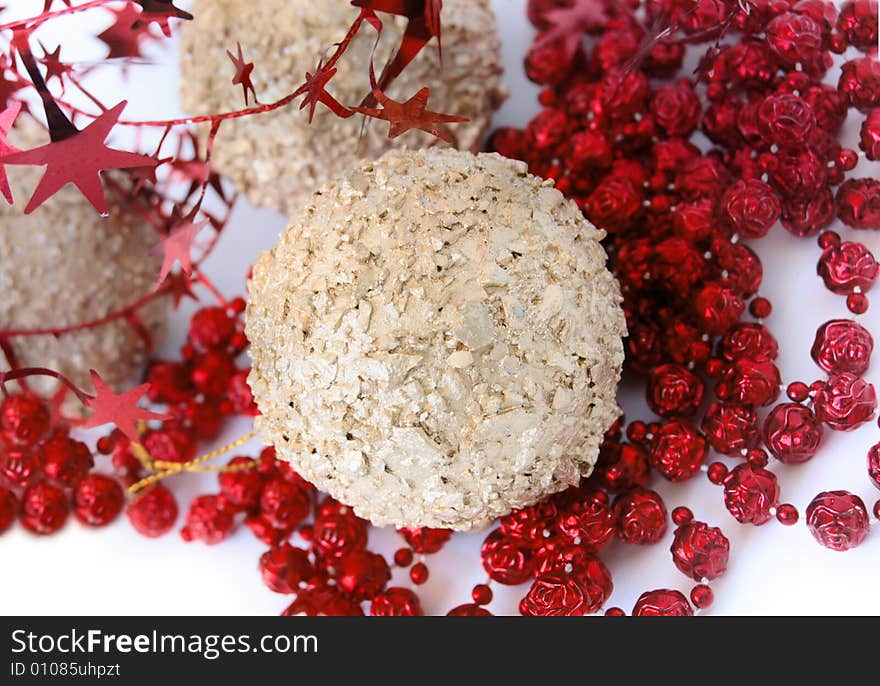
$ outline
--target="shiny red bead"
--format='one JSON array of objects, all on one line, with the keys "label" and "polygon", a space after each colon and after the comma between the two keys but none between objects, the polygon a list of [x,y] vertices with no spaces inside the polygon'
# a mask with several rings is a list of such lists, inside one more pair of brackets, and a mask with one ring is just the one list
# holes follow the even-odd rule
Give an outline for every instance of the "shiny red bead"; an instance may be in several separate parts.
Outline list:
[{"label": "shiny red bead", "polygon": [[333,587],[317,584],[301,591],[297,597],[280,615],[285,616],[363,616],[363,611],[359,603],[346,596]]},{"label": "shiny red bead", "polygon": [[191,318],[189,333],[189,339],[195,349],[200,352],[225,348],[229,343],[236,330],[236,321],[226,313],[225,309],[218,307],[208,307],[197,311]]},{"label": "shiny red bead", "polygon": [[74,492],[74,515],[82,522],[91,526],[104,526],[116,519],[122,512],[125,502],[125,494],[122,487],[116,479],[106,475],[93,473],[81,480],[77,485]]},{"label": "shiny red bead", "polygon": [[474,602],[479,605],[488,605],[493,600],[493,593],[490,587],[485,584],[477,584],[472,590],[472,598]]},{"label": "shiny red bead", "polygon": [[18,501],[14,493],[5,487],[0,486],[0,535],[8,529],[15,520],[18,513]]},{"label": "shiny red bead", "polygon": [[256,461],[249,457],[243,456],[237,456],[229,461],[228,466],[242,468],[240,470],[221,473],[218,478],[221,493],[229,505],[240,510],[253,510],[259,506],[262,487],[264,482],[262,476],[256,468]]},{"label": "shiny red bead", "polygon": [[748,463],[743,463],[735,467],[724,480],[724,504],[733,517],[741,523],[749,523],[761,526],[773,517],[772,509],[778,504],[779,488],[776,476],[768,470],[754,466]]},{"label": "shiny red bead", "polygon": [[867,329],[855,321],[843,319],[833,319],[818,328],[811,350],[811,355],[816,364],[825,371],[832,374],[847,372],[858,375],[864,374],[869,367],[874,345],[873,337]]},{"label": "shiny red bead", "polygon": [[781,380],[778,368],[772,361],[758,361],[747,358],[741,358],[736,360],[726,368],[715,389],[717,397],[724,401],[732,402],[754,407],[769,405],[777,399],[780,393]]},{"label": "shiny red bead", "polygon": [[701,427],[703,432],[710,446],[719,453],[726,455],[738,455],[757,446],[760,439],[760,433],[757,425],[758,417],[756,412],[751,408],[743,405],[732,403],[714,403],[706,410]]},{"label": "shiny red bead", "polygon": [[838,83],[838,90],[847,100],[850,105],[861,111],[866,113],[880,104],[880,62],[870,57],[862,57],[847,62],[842,65],[840,77]]},{"label": "shiny red bead", "polygon": [[700,378],[681,365],[667,364],[654,369],[649,378],[646,391],[648,405],[656,413],[664,417],[686,417],[694,414],[702,401],[704,386]]},{"label": "shiny red bead", "polygon": [[869,178],[850,178],[839,186],[836,197],[837,207],[837,215],[843,223],[857,229],[880,229],[880,181]]},{"label": "shiny red bead", "polygon": [[244,523],[257,539],[266,545],[271,546],[275,546],[288,539],[293,532],[293,528],[281,529],[275,527],[265,518],[257,514],[250,514],[245,517]]},{"label": "shiny red bead", "polygon": [[830,491],[818,494],[810,503],[806,512],[807,525],[816,540],[823,546],[836,551],[845,551],[856,547],[862,543],[867,535],[870,522],[865,504],[859,497],[846,491]]},{"label": "shiny red bead", "polygon": [[34,450],[26,446],[4,447],[0,442],[0,479],[4,480],[7,485],[23,487],[28,485],[40,476],[40,460]]},{"label": "shiny red bead", "polygon": [[694,516],[692,511],[688,508],[683,506],[680,506],[673,509],[671,515],[673,523],[677,526],[680,526],[688,524],[693,520]]},{"label": "shiny red bead", "polygon": [[427,582],[429,577],[429,571],[427,566],[424,563],[420,562],[412,566],[410,570],[410,578],[414,585],[421,585]]},{"label": "shiny red bead", "polygon": [[757,112],[757,120],[758,128],[766,144],[787,148],[803,146],[805,141],[809,140],[816,127],[816,120],[811,106],[799,96],[788,93],[778,93],[766,97],[761,103]]},{"label": "shiny red bead", "polygon": [[867,469],[869,477],[874,485],[880,490],[880,442],[870,447],[867,456]]},{"label": "shiny red bead", "polygon": [[21,504],[21,522],[24,527],[35,534],[46,535],[51,534],[59,530],[65,523],[70,510],[70,503],[66,495],[61,489],[46,482],[41,482],[28,487],[23,494]]},{"label": "shiny red bead", "polygon": [[667,528],[667,509],[660,495],[653,491],[646,489],[637,489],[619,496],[614,503],[614,511],[618,536],[623,542],[640,545],[646,545],[658,542],[665,535]]},{"label": "shiny red bead", "polygon": [[723,483],[729,473],[728,467],[720,462],[714,462],[709,465],[707,475],[710,482],[716,485],[719,485]]},{"label": "shiny red bead", "polygon": [[531,554],[525,546],[504,536],[500,530],[496,530],[488,535],[481,548],[481,559],[484,568],[491,579],[505,585],[518,585],[528,580],[532,575]]},{"label": "shiny red bead", "polygon": [[859,146],[864,152],[867,159],[873,161],[880,160],[880,108],[874,108],[867,115],[861,126],[860,133]]},{"label": "shiny red bead", "polygon": [[757,179],[737,180],[727,190],[721,200],[722,217],[727,221],[733,231],[745,238],[759,238],[766,235],[781,215],[781,203],[777,194],[769,185]]},{"label": "shiny red bead", "polygon": [[419,616],[424,614],[417,596],[408,589],[397,587],[392,587],[373,597],[369,613],[374,616]]},{"label": "shiny red bead", "polygon": [[670,481],[677,482],[688,480],[698,473],[708,453],[707,441],[693,426],[683,421],[674,421],[663,425],[654,435],[649,453],[650,463],[660,474]]},{"label": "shiny red bead", "polygon": [[866,52],[876,50],[878,42],[878,2],[874,0],[849,0],[843,5],[838,18],[837,27],[843,34],[850,45]]},{"label": "shiny red bead", "polygon": [[[313,577],[314,571],[306,551],[285,542],[271,548],[260,556],[258,566],[264,583],[273,592],[284,594],[289,594],[298,592],[300,584]],[[340,586],[345,587],[340,578]]]},{"label": "shiny red bead", "polygon": [[424,554],[431,554],[439,552],[452,536],[452,531],[447,529],[439,529],[423,527],[419,528],[401,528],[398,531],[404,538],[415,553]]},{"label": "shiny red bead", "polygon": [[671,84],[660,86],[655,90],[650,105],[650,109],[660,127],[665,130],[667,136],[687,136],[696,129],[700,121],[701,107],[700,101],[693,88],[693,84],[688,79],[683,79]]},{"label": "shiny red bead", "polygon": [[781,403],[772,409],[765,420],[763,428],[764,441],[767,448],[778,460],[788,464],[805,462],[815,455],[821,442],[823,432],[822,425],[809,407],[795,403]]},{"label": "shiny red bead", "polygon": [[660,589],[643,593],[637,600],[631,615],[635,617],[641,616],[652,617],[662,616],[666,617],[677,616],[693,616],[693,611],[686,597],[678,591],[667,589]]},{"label": "shiny red bead", "polygon": [[188,542],[195,541],[201,541],[208,545],[214,545],[224,540],[231,534],[236,522],[228,504],[222,496],[212,495],[202,495],[193,500],[187,513],[184,525],[180,533],[183,540]]},{"label": "shiny red bead", "polygon": [[296,485],[279,478],[268,480],[263,487],[259,502],[259,511],[274,527],[283,529],[293,527],[307,517],[310,511],[310,504],[308,496],[303,490]]},{"label": "shiny red bead", "polygon": [[690,595],[691,602],[696,609],[706,609],[711,606],[714,601],[714,593],[708,585],[702,584],[698,584],[691,590]]},{"label": "shiny red bead", "polygon": [[394,565],[405,568],[412,564],[413,560],[413,551],[409,548],[401,548],[394,552]]},{"label": "shiny red bead", "polygon": [[623,491],[638,487],[644,487],[648,483],[650,467],[647,452],[639,446],[631,443],[619,444],[611,460],[597,466],[596,474],[604,487],[615,492]]},{"label": "shiny red bead", "polygon": [[613,588],[610,574],[604,564],[597,558],[591,558],[586,567],[569,574],[548,574],[537,577],[519,607],[521,614],[529,616],[578,616],[599,611],[610,595]]},{"label": "shiny red bead", "polygon": [[732,328],[719,342],[719,353],[724,360],[732,362],[740,358],[747,358],[758,361],[773,361],[778,355],[778,344],[774,336],[764,325],[755,323],[742,323]]},{"label": "shiny red bead", "polygon": [[717,283],[708,283],[696,294],[694,305],[697,319],[705,331],[714,335],[721,335],[725,333],[738,322],[745,310],[745,303],[734,291]]},{"label": "shiny red bead", "polygon": [[179,463],[187,462],[195,458],[197,450],[196,442],[187,432],[179,428],[165,426],[161,429],[151,430],[144,435],[143,444],[152,459],[157,461]]},{"label": "shiny red bead", "polygon": [[367,541],[367,535],[366,522],[359,518],[347,508],[343,511],[319,515],[315,521],[312,542],[314,548],[326,557],[338,557],[349,553],[353,551],[365,548]]},{"label": "shiny red bead", "polygon": [[33,445],[43,438],[50,428],[50,412],[43,402],[34,396],[25,394],[7,396],[0,406],[0,432],[6,440],[19,445]]},{"label": "shiny red bead", "polygon": [[94,464],[91,452],[86,444],[63,435],[57,435],[40,445],[39,452],[42,470],[47,479],[60,486],[67,488],[72,487],[85,477]]},{"label": "shiny red bead", "polygon": [[586,494],[580,499],[573,502],[560,512],[559,519],[559,528],[570,538],[577,541],[577,545],[583,550],[595,553],[607,546],[613,539],[615,531],[615,521],[613,512],[604,493],[597,491]]},{"label": "shiny red bead", "polygon": [[776,516],[777,520],[784,526],[790,526],[796,524],[799,518],[799,514],[796,508],[790,504],[782,504],[778,506]]},{"label": "shiny red bead", "polygon": [[814,410],[817,418],[834,430],[843,431],[851,431],[873,418],[877,405],[875,388],[861,377],[848,372],[833,374],[814,396]]},{"label": "shiny red bead", "polygon": [[137,496],[127,509],[127,516],[132,525],[141,535],[151,538],[159,537],[167,533],[173,527],[178,515],[178,506],[176,500],[169,490],[161,484],[157,484],[144,493]]},{"label": "shiny red bead", "polygon": [[477,604],[462,604],[451,609],[446,616],[466,616],[470,617],[477,616],[492,616],[492,613]]},{"label": "shiny red bead", "polygon": [[675,532],[673,542],[670,548],[675,566],[684,574],[698,581],[704,579],[712,580],[722,575],[726,570],[729,558],[729,541],[718,527],[709,527],[705,522],[693,521],[678,527]]}]

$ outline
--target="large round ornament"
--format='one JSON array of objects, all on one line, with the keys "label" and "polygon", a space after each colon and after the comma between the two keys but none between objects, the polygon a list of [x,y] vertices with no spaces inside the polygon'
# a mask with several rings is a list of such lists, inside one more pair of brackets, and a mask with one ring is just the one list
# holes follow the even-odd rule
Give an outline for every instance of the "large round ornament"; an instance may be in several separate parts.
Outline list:
[{"label": "large round ornament", "polygon": [[[181,93],[184,109],[195,114],[236,110],[243,106],[241,89],[230,84],[235,71],[226,51],[240,43],[246,60],[255,64],[251,77],[261,103],[271,103],[293,92],[344,37],[359,11],[347,0],[198,0],[192,9],[195,19],[182,27],[181,67],[183,76]],[[392,140],[386,121],[365,121],[360,115],[341,120],[322,104],[317,106],[313,122],[309,125],[309,108],[299,111],[297,102],[274,112],[224,121],[213,153],[216,168],[234,181],[254,205],[270,205],[290,215],[314,190],[361,158],[376,158],[389,148],[447,145],[429,134],[414,129]],[[426,85],[430,90],[428,109],[467,118],[471,121],[448,126],[456,148],[476,150],[494,112],[507,96],[501,81],[500,43],[489,0],[444,0],[441,14],[443,55],[442,62],[434,38],[386,91],[389,96],[403,103]],[[407,20],[380,12],[384,29],[373,56],[377,32],[366,23],[340,60],[327,89],[342,105],[357,106],[370,91],[369,64],[372,54],[377,75],[400,42]]]},{"label": "large round ornament", "polygon": [[[147,222],[125,207],[124,201],[110,188],[106,189],[110,216],[102,217],[72,184],[60,190],[30,215],[23,214],[27,200],[45,172],[42,167],[6,167],[15,201],[12,206],[0,201],[0,329],[60,329],[94,321],[128,308],[153,290],[162,260],[149,254],[159,238]],[[85,390],[93,390],[89,370],[96,369],[107,383],[118,388],[137,380],[135,375],[145,362],[147,349],[145,335],[156,343],[164,328],[167,300],[163,296],[131,311],[142,332],[123,317],[59,335],[16,336],[8,339],[20,367],[45,367],[62,373]],[[32,122],[24,122],[10,133],[10,143],[25,150],[45,143],[48,135]],[[48,394],[58,386],[54,379],[32,378],[27,381],[32,389]],[[5,369],[5,358],[0,358],[0,369]]]},{"label": "large round ornament", "polygon": [[389,152],[375,163],[363,161],[319,191],[293,220],[275,248],[262,254],[254,268],[246,323],[253,365],[249,380],[260,411],[257,428],[302,475],[376,524],[469,529],[570,486],[592,471],[603,433],[620,413],[615,398],[623,356],[621,336],[626,332],[618,285],[606,267],[601,232],[585,220],[577,207],[549,183],[529,174],[524,164],[493,155],[435,149]]}]

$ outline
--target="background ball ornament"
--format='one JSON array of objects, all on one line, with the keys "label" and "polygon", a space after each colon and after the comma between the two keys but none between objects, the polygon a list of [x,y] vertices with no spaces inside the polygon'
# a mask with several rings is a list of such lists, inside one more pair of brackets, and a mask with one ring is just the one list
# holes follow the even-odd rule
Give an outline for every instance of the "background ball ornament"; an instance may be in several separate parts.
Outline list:
[{"label": "background ball ornament", "polygon": [[[306,72],[314,73],[318,59],[345,36],[358,11],[348,0],[261,0],[198,0],[192,9],[195,19],[181,27],[182,106],[193,114],[237,110],[243,106],[241,89],[228,82],[234,72],[226,52],[240,42],[246,60],[256,64],[251,76],[260,102],[271,103],[291,93],[301,84]],[[289,215],[299,207],[315,189],[362,158],[374,159],[390,148],[447,145],[427,133],[413,130],[391,140],[386,122],[368,121],[362,132],[363,116],[340,119],[320,104],[310,125],[308,109],[299,111],[297,102],[274,112],[223,122],[214,151],[216,169],[231,178],[254,205],[274,207]],[[429,42],[386,91],[389,96],[402,102],[426,85],[430,90],[429,109],[468,118],[469,122],[450,125],[448,129],[458,149],[476,150],[496,111],[508,94],[501,82],[500,42],[489,0],[444,0],[441,17],[444,54],[442,65],[435,41]],[[377,32],[366,23],[337,64],[338,71],[326,88],[342,105],[358,105],[370,89],[368,67]],[[407,20],[380,12],[384,29],[374,57],[377,75],[399,44]]]},{"label": "background ball ornament", "polygon": [[[4,329],[60,328],[88,322],[128,307],[154,288],[162,259],[148,255],[159,239],[150,224],[126,210],[117,194],[107,187],[109,217],[101,217],[79,190],[68,185],[30,215],[23,214],[27,199],[44,173],[43,167],[6,167],[15,201],[12,207],[0,200],[0,321]],[[107,383],[118,388],[132,382],[146,360],[145,339],[122,317],[101,325],[56,336],[48,335],[9,338],[14,353],[21,367],[46,367],[62,373],[86,391],[93,390],[89,370],[96,369]],[[135,312],[154,343],[164,330],[167,298],[153,300]],[[48,134],[31,122],[24,122],[10,132],[10,143],[24,150],[45,144]],[[53,379],[32,377],[27,384],[37,392],[48,393],[58,387]],[[82,407],[78,403],[70,402],[70,412]],[[0,358],[0,370],[5,368],[5,358]]]},{"label": "background ball ornament", "polygon": [[525,165],[499,156],[433,148],[418,152],[391,151],[376,162],[362,162],[318,192],[292,222],[275,248],[261,255],[254,267],[246,323],[253,365],[249,380],[261,414],[256,421],[262,436],[307,479],[376,524],[470,529],[570,486],[592,471],[603,434],[620,413],[615,398],[623,356],[621,336],[626,332],[618,284],[606,268],[600,232],[549,183],[529,174]]}]

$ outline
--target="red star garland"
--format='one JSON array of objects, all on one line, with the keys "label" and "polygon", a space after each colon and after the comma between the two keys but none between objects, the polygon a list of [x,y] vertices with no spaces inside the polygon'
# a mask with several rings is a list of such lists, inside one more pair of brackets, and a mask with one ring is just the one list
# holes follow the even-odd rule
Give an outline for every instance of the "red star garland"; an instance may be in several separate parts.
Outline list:
[{"label": "red star garland", "polygon": [[301,110],[309,106],[309,123],[312,123],[318,101],[331,109],[336,116],[346,118],[352,116],[352,112],[336,100],[325,88],[338,70],[334,67],[329,67],[321,60],[314,75],[308,71],[305,76],[305,82],[293,93],[293,98],[306,94],[300,106]]},{"label": "red star garland", "polygon": [[198,302],[199,298],[192,289],[192,284],[190,278],[182,272],[169,274],[165,281],[165,286],[167,289],[167,293],[171,295],[174,308],[178,308],[181,301],[185,298],[190,298],[194,301]]},{"label": "red star garland", "polygon": [[[19,113],[21,106],[21,102],[13,101],[11,105],[2,112],[0,112],[0,160],[8,154],[18,152],[18,149],[12,146],[6,141],[6,137]],[[2,162],[0,162],[0,192],[10,205],[14,202],[10,186]]]},{"label": "red star garland", "polygon": [[138,402],[145,394],[149,388],[150,384],[146,383],[120,394],[115,393],[111,387],[105,382],[95,370],[90,370],[91,377],[95,388],[95,396],[90,398],[85,402],[86,406],[94,411],[93,415],[84,423],[84,428],[93,428],[112,423],[126,436],[132,441],[138,443],[140,439],[136,426],[136,422],[140,421],[169,419],[169,414],[158,414],[138,407]]},{"label": "red star garland", "polygon": [[164,238],[152,249],[151,254],[162,254],[164,258],[156,288],[164,282],[176,262],[180,264],[183,271],[188,277],[192,270],[191,248],[196,236],[207,225],[208,219],[199,222],[185,221],[170,233],[168,237]]},{"label": "red star garland", "polygon": [[169,23],[169,19],[174,18],[185,20],[192,20],[194,16],[174,6],[173,0],[133,0],[142,7],[142,11],[132,25],[135,30],[152,22],[156,22],[166,37],[171,37],[171,31]]},{"label": "red star garland", "polygon": [[106,44],[110,50],[106,59],[123,58],[135,58],[142,56],[142,42],[155,38],[148,23],[142,23],[135,25],[142,17],[142,13],[136,9],[131,3],[126,3],[121,9],[109,8],[114,16],[114,22],[101,33],[97,35],[98,39]]},{"label": "red star garland", "polygon": [[535,43],[536,47],[559,40],[564,43],[566,55],[573,56],[580,44],[585,32],[604,26],[607,21],[607,17],[603,0],[574,0],[574,4],[570,7],[565,7],[549,10],[542,15],[552,26],[547,31],[536,39]]},{"label": "red star garland", "polygon": [[46,172],[25,209],[25,214],[29,214],[64,186],[72,182],[102,216],[108,213],[106,200],[100,178],[100,172],[111,169],[126,169],[155,166],[157,161],[150,157],[107,147],[104,143],[127,103],[123,101],[96,119],[84,129],[69,137],[37,148],[0,157],[3,164],[26,165],[46,165]]},{"label": "red star garland", "polygon": [[375,87],[373,92],[382,109],[363,107],[354,107],[353,110],[373,118],[386,120],[390,123],[389,138],[393,139],[412,129],[416,128],[433,135],[448,143],[452,144],[452,139],[448,132],[438,125],[442,123],[457,123],[469,121],[465,118],[438,113],[427,109],[427,103],[429,95],[429,89],[425,86],[406,102],[402,103],[395,101]]},{"label": "red star garland", "polygon": [[45,78],[46,82],[55,77],[63,86],[64,76],[72,70],[71,66],[61,61],[60,58],[61,47],[59,44],[51,54],[40,42],[41,47],[45,55],[38,60],[46,69]]},{"label": "red star garland", "polygon": [[253,94],[255,102],[257,101],[255,89],[251,79],[251,75],[254,68],[254,62],[245,62],[240,43],[237,43],[237,48],[238,56],[234,55],[231,51],[227,50],[227,54],[235,67],[236,72],[232,80],[233,85],[241,85],[246,107],[248,104],[248,95],[249,91]]}]

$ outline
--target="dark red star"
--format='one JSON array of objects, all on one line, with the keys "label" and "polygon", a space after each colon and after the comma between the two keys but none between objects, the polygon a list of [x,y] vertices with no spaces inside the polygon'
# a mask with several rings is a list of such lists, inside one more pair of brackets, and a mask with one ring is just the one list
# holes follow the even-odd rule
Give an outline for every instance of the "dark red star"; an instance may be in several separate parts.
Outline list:
[{"label": "dark red star", "polygon": [[189,276],[182,272],[176,272],[170,274],[164,282],[164,286],[173,299],[173,304],[174,308],[178,307],[183,298],[190,298],[198,303],[198,297],[192,289],[192,281]]},{"label": "dark red star", "polygon": [[22,106],[20,102],[14,101],[12,104],[0,113],[0,192],[10,205],[13,203],[13,197],[6,173],[2,163],[2,158],[6,155],[11,153],[18,152],[18,149],[10,145],[6,140],[6,136],[9,132]]},{"label": "dark red star", "polygon": [[350,117],[352,112],[336,100],[325,88],[338,70],[334,67],[327,67],[321,59],[314,75],[308,72],[305,76],[305,82],[294,92],[293,98],[306,94],[300,106],[301,110],[309,106],[309,123],[312,122],[318,101],[322,103],[329,108],[338,116],[344,118]]},{"label": "dark red star", "polygon": [[171,37],[171,31],[169,23],[169,19],[174,18],[185,20],[193,20],[193,15],[180,9],[175,7],[172,0],[134,0],[143,10],[132,26],[134,28],[154,22],[158,25],[166,37]]},{"label": "dark red star", "polygon": [[191,251],[193,243],[198,233],[207,225],[208,221],[204,220],[197,223],[190,221],[185,221],[177,227],[172,229],[171,233],[152,249],[151,254],[163,254],[163,262],[156,287],[157,288],[164,282],[176,262],[180,264],[183,271],[188,276],[192,270],[192,264]]},{"label": "dark red star", "polygon": [[123,58],[134,58],[142,56],[142,42],[155,38],[148,23],[134,24],[141,19],[141,12],[137,10],[133,4],[127,2],[122,8],[107,8],[114,14],[114,22],[105,30],[96,36],[104,43],[110,48],[106,59]]},{"label": "dark red star", "polygon": [[245,62],[240,43],[237,43],[237,48],[238,56],[234,55],[231,51],[227,50],[227,54],[235,67],[236,72],[232,80],[233,85],[241,85],[246,107],[248,104],[248,95],[249,91],[252,93],[256,103],[256,93],[251,79],[251,75],[254,69],[254,62]]},{"label": "dark red star", "polygon": [[8,155],[3,160],[5,164],[46,166],[46,171],[25,209],[26,214],[30,213],[67,184],[73,183],[102,216],[108,214],[107,205],[100,177],[102,171],[112,169],[136,168],[156,165],[157,161],[151,157],[107,147],[104,143],[127,103],[123,101],[96,119],[84,129],[69,137],[37,148]]},{"label": "dark red star", "polygon": [[149,387],[148,382],[121,394],[116,393],[109,387],[95,370],[90,370],[95,390],[95,396],[86,402],[87,407],[94,410],[93,415],[83,424],[84,428],[93,428],[111,423],[115,424],[117,428],[133,442],[139,442],[140,438],[135,424],[140,421],[167,419],[168,415],[158,414],[138,407],[138,402],[145,394]]},{"label": "dark red star", "polygon": [[451,135],[437,124],[462,122],[469,121],[465,118],[438,113],[427,109],[427,103],[429,95],[429,90],[426,86],[404,103],[397,102],[374,88],[374,94],[382,108],[355,107],[353,110],[374,118],[386,120],[390,122],[389,138],[394,138],[414,128],[427,132],[447,142],[452,143]]},{"label": "dark red star", "polygon": [[71,71],[71,66],[61,61],[60,56],[61,47],[59,44],[54,51],[50,53],[41,43],[44,55],[39,61],[46,68],[45,79],[47,83],[55,76],[62,84],[65,75]]},{"label": "dark red star", "polygon": [[535,46],[541,46],[558,40],[563,41],[566,54],[572,57],[582,41],[584,33],[604,25],[607,19],[603,0],[574,0],[574,4],[569,7],[562,7],[546,11],[543,16],[551,24],[550,28],[536,39]]}]

